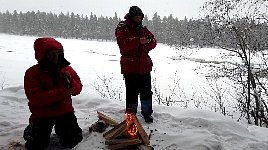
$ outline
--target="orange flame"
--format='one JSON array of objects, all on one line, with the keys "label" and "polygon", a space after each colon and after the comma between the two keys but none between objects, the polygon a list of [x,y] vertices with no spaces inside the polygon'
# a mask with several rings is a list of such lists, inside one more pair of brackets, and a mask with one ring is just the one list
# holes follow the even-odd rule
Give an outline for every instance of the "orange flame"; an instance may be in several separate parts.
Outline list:
[{"label": "orange flame", "polygon": [[138,130],[137,126],[134,122],[133,117],[134,119],[134,114],[132,113],[127,113],[125,114],[126,118],[126,127],[127,135],[129,135],[129,136],[134,138],[137,137]]}]

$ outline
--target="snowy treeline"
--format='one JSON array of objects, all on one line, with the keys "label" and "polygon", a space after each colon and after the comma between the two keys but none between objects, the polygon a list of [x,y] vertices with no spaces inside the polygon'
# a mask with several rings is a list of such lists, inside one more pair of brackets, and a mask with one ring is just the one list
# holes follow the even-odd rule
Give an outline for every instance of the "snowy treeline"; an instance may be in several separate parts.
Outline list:
[{"label": "snowy treeline", "polygon": [[[88,39],[114,40],[114,30],[118,22],[125,16],[119,16],[115,13],[114,17],[104,17],[102,16],[98,17],[92,13],[88,16],[86,15],[80,15],[72,13],[63,14],[63,13],[58,14],[42,12],[39,11],[35,12],[34,11],[25,13],[19,12],[19,14],[16,10],[12,12],[7,11],[3,13],[0,12],[0,32],[3,33],[23,35],[51,36],[67,38]],[[143,23],[145,25],[154,33],[159,43],[167,44],[172,46],[183,47],[187,46],[188,47],[196,46],[203,47],[212,47],[219,46],[219,42],[222,46],[234,47],[237,45],[233,45],[233,36],[227,31],[223,32],[219,31],[219,27],[212,25],[208,17],[195,20],[186,18],[182,20],[175,18],[171,15],[167,17],[160,17],[156,12],[151,20],[145,15]],[[268,38],[267,30],[268,28],[267,24],[258,24],[258,28],[256,28],[256,32],[259,37],[264,39]],[[253,22],[243,22],[249,25]],[[264,40],[264,45],[268,45],[266,40]],[[236,23],[241,23],[239,19]]]}]

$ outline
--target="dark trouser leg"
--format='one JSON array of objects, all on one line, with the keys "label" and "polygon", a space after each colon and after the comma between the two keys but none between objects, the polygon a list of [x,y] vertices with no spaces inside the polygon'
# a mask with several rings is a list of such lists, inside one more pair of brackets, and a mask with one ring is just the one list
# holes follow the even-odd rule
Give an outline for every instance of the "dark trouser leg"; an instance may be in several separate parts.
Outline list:
[{"label": "dark trouser leg", "polygon": [[152,99],[151,82],[151,77],[150,73],[148,73],[140,75],[140,93],[141,109],[141,114],[144,116],[149,116],[151,115],[153,111],[152,108]]},{"label": "dark trouser leg", "polygon": [[67,148],[71,148],[75,147],[78,143],[82,141],[83,137],[82,136],[82,130],[79,126],[77,122],[77,119],[74,113],[73,112],[71,113],[67,113],[63,115],[56,118],[55,125],[55,131],[60,137],[60,143],[63,147]]},{"label": "dark trouser leg", "polygon": [[138,80],[138,74],[124,74],[125,83],[126,89],[126,111],[131,111],[136,114],[137,113],[138,99],[139,90],[138,87],[139,87]]},{"label": "dark trouser leg", "polygon": [[49,144],[50,140],[50,135],[52,131],[53,125],[54,125],[52,120],[48,118],[44,118],[46,119],[39,119],[30,123],[25,129],[24,132],[23,136],[26,142],[25,144],[25,148],[28,150],[42,150],[46,148]]}]

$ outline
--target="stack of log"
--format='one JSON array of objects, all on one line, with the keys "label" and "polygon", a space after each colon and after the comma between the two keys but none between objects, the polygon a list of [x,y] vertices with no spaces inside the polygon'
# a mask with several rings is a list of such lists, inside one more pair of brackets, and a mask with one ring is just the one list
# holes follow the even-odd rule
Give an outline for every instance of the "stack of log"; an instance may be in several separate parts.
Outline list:
[{"label": "stack of log", "polygon": [[103,134],[103,136],[106,140],[105,143],[108,147],[109,149],[114,150],[127,150],[125,149],[132,150],[153,150],[153,147],[150,146],[149,136],[147,134],[140,123],[135,115],[132,115],[132,121],[134,121],[130,123],[134,123],[138,130],[136,136],[132,136],[128,134],[127,133],[128,128],[126,119],[120,123],[109,117],[100,112],[97,112],[99,120],[100,120],[104,121],[106,125],[112,126],[113,128]]}]

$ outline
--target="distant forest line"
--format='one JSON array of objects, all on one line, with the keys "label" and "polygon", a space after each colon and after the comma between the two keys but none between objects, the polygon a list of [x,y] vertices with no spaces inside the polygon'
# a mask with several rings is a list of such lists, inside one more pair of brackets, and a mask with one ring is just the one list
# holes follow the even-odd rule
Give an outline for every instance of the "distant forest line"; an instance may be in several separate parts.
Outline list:
[{"label": "distant forest line", "polygon": [[[115,37],[114,32],[117,25],[122,19],[118,17],[116,13],[115,13],[114,17],[104,17],[102,16],[98,17],[91,13],[90,16],[74,14],[73,12],[64,14],[62,13],[58,14],[42,12],[39,11],[35,12],[33,11],[25,13],[19,12],[19,14],[16,10],[12,12],[7,11],[5,12],[0,12],[0,32],[3,33],[21,35],[48,36],[67,38],[72,38],[86,40],[94,39],[95,40],[105,40],[114,41]],[[196,20],[185,18],[181,20],[171,15],[167,17],[160,17],[156,12],[151,20],[149,20],[146,14],[143,20],[143,25],[147,26],[154,35],[158,42],[171,46],[182,47],[212,47],[219,46],[219,42],[225,46],[232,47],[236,47],[233,42],[233,36],[228,32],[219,31],[220,27],[213,26],[209,20],[205,18]],[[268,39],[268,28],[267,24],[259,24],[256,30],[260,38]],[[262,40],[266,43],[263,45],[268,45],[268,40]],[[244,22],[243,24],[250,24],[253,22]]]}]

